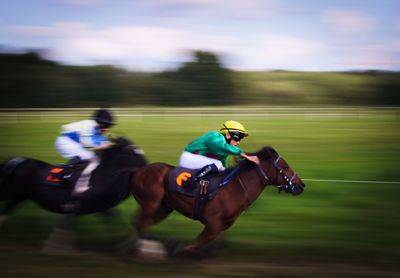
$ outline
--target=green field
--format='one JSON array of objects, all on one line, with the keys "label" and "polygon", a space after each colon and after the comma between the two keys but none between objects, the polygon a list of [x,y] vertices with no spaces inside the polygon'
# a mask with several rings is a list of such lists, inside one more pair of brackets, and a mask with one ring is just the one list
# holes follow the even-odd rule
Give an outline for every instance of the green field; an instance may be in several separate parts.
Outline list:
[{"label": "green field", "polygon": [[[128,200],[119,206],[123,215],[107,221],[94,215],[82,217],[77,224],[77,245],[89,255],[55,257],[39,254],[40,245],[59,216],[42,210],[32,203],[25,203],[0,229],[0,277],[26,277],[28,270],[18,269],[18,259],[35,272],[28,277],[40,277],[57,275],[61,273],[67,277],[66,268],[71,265],[77,267],[70,273],[79,273],[79,269],[87,269],[86,277],[124,277],[136,273],[152,276],[189,277],[202,277],[206,275],[222,277],[248,277],[248,270],[255,276],[273,275],[277,277],[361,277],[394,277],[399,274],[396,264],[400,259],[400,218],[399,214],[400,180],[400,109],[331,109],[277,110],[238,109],[233,108],[220,111],[203,110],[196,112],[183,110],[141,111],[117,111],[118,124],[113,130],[113,136],[123,135],[135,141],[146,153],[151,162],[162,161],[175,165],[185,144],[206,131],[218,129],[223,121],[234,119],[243,123],[251,135],[241,143],[241,148],[249,152],[256,151],[266,145],[272,145],[307,184],[304,194],[297,197],[277,193],[276,189],[269,187],[223,236],[224,245],[216,252],[216,270],[207,270],[211,264],[197,264],[198,268],[165,264],[143,264],[120,258],[114,254],[113,246],[131,234],[130,219],[136,207],[134,200]],[[52,163],[60,163],[64,160],[56,154],[53,145],[61,124],[86,117],[87,112],[73,113],[31,111],[27,112],[4,112],[0,113],[0,160],[15,156],[33,157]],[[198,234],[203,226],[174,212],[168,220],[153,228],[154,234],[164,239],[173,237],[188,242]],[[93,274],[97,268],[101,270],[98,276]],[[45,269],[47,262],[54,267]],[[325,180],[342,180],[337,182]]]}]

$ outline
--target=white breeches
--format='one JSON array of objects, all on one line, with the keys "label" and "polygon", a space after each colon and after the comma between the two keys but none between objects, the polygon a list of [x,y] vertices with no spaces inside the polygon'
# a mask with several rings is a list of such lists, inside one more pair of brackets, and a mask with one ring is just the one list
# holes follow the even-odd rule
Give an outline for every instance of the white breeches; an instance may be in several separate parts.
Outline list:
[{"label": "white breeches", "polygon": [[210,164],[215,164],[218,169],[218,171],[223,171],[226,169],[225,168],[220,160],[196,154],[193,154],[189,152],[185,151],[181,154],[179,162],[179,166],[191,169],[198,169]]},{"label": "white breeches", "polygon": [[55,146],[56,150],[64,157],[68,159],[70,159],[74,157],[74,156],[78,156],[83,160],[89,160],[95,158],[96,156],[94,153],[86,149],[80,144],[65,136],[60,136],[56,139]]}]

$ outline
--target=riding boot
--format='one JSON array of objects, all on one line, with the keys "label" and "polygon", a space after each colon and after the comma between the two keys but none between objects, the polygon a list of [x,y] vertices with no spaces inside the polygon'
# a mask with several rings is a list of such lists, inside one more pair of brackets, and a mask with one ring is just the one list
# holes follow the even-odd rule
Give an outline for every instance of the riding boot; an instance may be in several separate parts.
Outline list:
[{"label": "riding boot", "polygon": [[210,164],[205,166],[195,173],[194,176],[187,180],[183,185],[184,188],[195,188],[196,186],[196,184],[198,184],[201,178],[205,177],[206,175],[214,172],[218,172],[218,169],[216,165],[214,164]]},{"label": "riding boot", "polygon": [[198,182],[199,182],[201,178],[205,177],[206,175],[211,173],[218,172],[218,169],[216,165],[214,164],[211,164],[207,165],[202,168],[197,172],[196,173],[193,178],[193,181],[197,183]]},{"label": "riding boot", "polygon": [[94,157],[90,159],[89,162],[83,171],[81,175],[84,176],[89,176],[94,169],[100,164],[100,159],[98,157]]},{"label": "riding boot", "polygon": [[67,183],[71,182],[73,178],[73,174],[76,170],[84,168],[87,162],[87,161],[82,159],[78,156],[74,156],[69,160],[68,161],[65,165],[64,171],[61,173],[62,177],[62,179],[66,181]]},{"label": "riding boot", "polygon": [[69,167],[73,167],[85,161],[78,156],[75,156],[71,158],[67,163],[67,164]]},{"label": "riding boot", "polygon": [[89,162],[86,167],[85,167],[81,173],[81,175],[78,179],[76,183],[75,188],[73,192],[73,194],[78,194],[83,192],[89,189],[89,186],[91,174],[94,169],[100,164],[100,160],[98,157],[94,157],[89,160]]},{"label": "riding boot", "polygon": [[74,156],[68,161],[65,168],[66,172],[67,173],[71,173],[76,170],[78,169],[82,169],[87,166],[86,165],[88,162],[88,160],[84,160],[78,156]]}]

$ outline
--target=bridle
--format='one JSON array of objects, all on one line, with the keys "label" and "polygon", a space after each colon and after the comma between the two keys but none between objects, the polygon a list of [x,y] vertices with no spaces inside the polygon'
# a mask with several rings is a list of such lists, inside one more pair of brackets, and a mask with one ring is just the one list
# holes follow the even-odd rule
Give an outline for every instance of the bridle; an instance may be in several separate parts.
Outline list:
[{"label": "bridle", "polygon": [[[278,164],[281,159],[281,158],[280,154],[274,161],[272,164],[273,166],[286,182],[286,184],[282,185],[274,185],[278,188],[278,192],[284,191],[290,193],[297,193],[298,191],[296,187],[299,187],[293,183],[293,181],[297,175],[297,173],[293,172],[293,175],[289,176],[280,168]],[[269,178],[265,171],[264,171],[260,165],[257,165],[257,169],[261,176],[268,182]]]},{"label": "bridle", "polygon": [[[297,185],[293,183],[294,180],[298,173],[293,172],[293,175],[289,176],[280,168],[278,164],[281,158],[279,154],[272,164],[277,171],[277,175],[280,174],[287,183],[283,185],[275,185],[276,188],[278,188],[278,192],[284,191],[291,194],[295,195],[299,195],[303,190],[303,186]],[[233,169],[221,183],[220,187],[227,185],[232,178],[236,175],[238,179],[240,185],[245,194],[248,206],[250,206],[252,202],[249,197],[249,193],[247,188],[240,177],[241,176],[237,173],[240,169],[240,165],[239,165]],[[267,183],[270,180],[267,174],[261,166],[257,164],[257,171]]]}]

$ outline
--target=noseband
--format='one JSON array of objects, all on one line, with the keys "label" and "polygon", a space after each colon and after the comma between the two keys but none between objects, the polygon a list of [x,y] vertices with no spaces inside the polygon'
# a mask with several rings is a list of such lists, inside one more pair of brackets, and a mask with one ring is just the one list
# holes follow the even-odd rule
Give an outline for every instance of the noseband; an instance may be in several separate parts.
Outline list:
[{"label": "noseband", "polygon": [[[281,158],[281,157],[279,154],[278,156],[274,162],[272,164],[275,169],[276,169],[286,182],[286,184],[284,185],[277,185],[278,190],[279,194],[282,190],[286,192],[292,192],[292,188],[297,185],[294,185],[293,182],[294,178],[297,176],[297,172],[296,174],[295,171],[291,177],[287,176],[285,172],[278,166],[278,163]],[[269,178],[265,171],[264,171],[260,165],[257,166],[258,171],[261,175],[266,181],[269,181]]]}]

